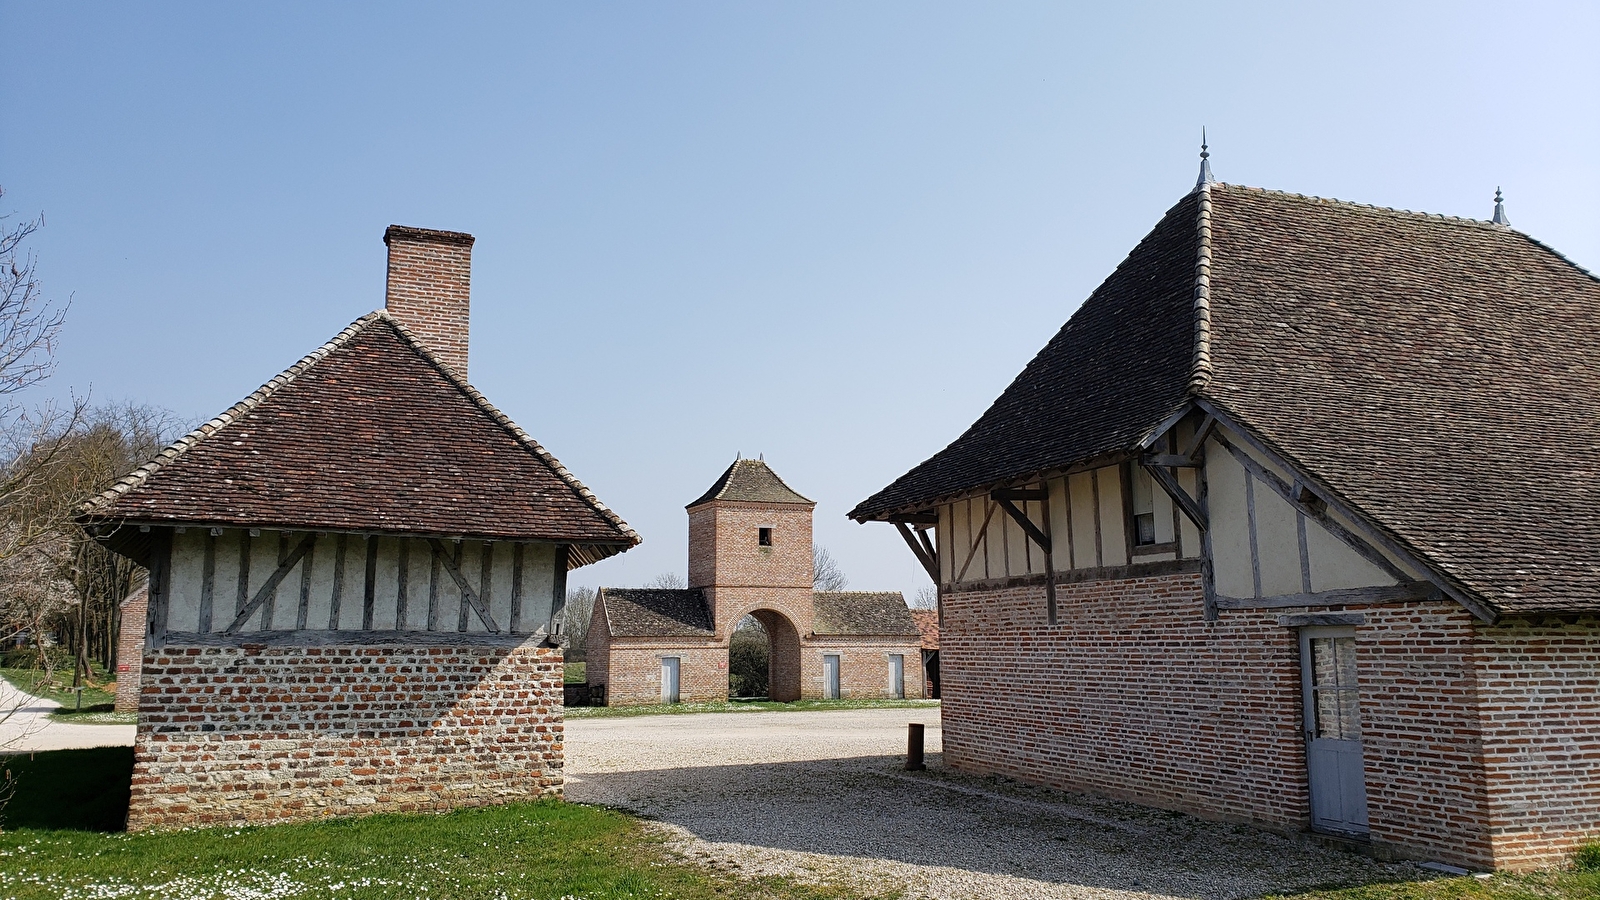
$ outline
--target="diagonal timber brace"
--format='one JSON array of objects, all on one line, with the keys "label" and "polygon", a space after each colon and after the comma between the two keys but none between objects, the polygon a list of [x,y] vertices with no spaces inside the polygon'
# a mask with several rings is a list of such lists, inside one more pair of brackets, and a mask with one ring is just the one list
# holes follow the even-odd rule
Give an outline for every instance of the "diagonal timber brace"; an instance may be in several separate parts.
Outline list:
[{"label": "diagonal timber brace", "polygon": [[1191,497],[1169,470],[1158,465],[1142,463],[1143,467],[1157,484],[1167,493],[1189,519],[1203,532],[1209,531],[1208,518],[1198,501]]},{"label": "diagonal timber brace", "polygon": [[[911,550],[935,584],[939,583],[939,568],[936,551],[927,544],[927,540],[924,533],[913,534],[905,522],[895,521],[894,525]],[[918,535],[923,538],[919,543]]]},{"label": "diagonal timber brace", "polygon": [[[446,553],[442,544],[438,539],[430,538],[429,542],[434,558],[449,575],[488,631],[492,633],[499,633],[500,629],[478,595],[469,585],[451,555]],[[457,630],[465,630],[464,627]]]},{"label": "diagonal timber brace", "polygon": [[256,613],[289,573],[313,547],[316,539],[316,532],[306,533],[306,535],[295,548],[279,565],[253,597],[238,613],[233,621],[224,631],[228,634],[235,634]]},{"label": "diagonal timber brace", "polygon": [[[1047,622],[1053,626],[1057,620],[1057,602],[1055,578],[1052,558],[1053,552],[1049,521],[1048,487],[1033,489],[999,489],[991,492],[990,497],[998,506],[1007,512],[1024,532],[1043,552],[1047,606]],[[1033,523],[1025,511],[1015,505],[1017,501],[1026,502],[1035,501],[1041,503],[1044,513],[1045,524],[1043,529]]]}]

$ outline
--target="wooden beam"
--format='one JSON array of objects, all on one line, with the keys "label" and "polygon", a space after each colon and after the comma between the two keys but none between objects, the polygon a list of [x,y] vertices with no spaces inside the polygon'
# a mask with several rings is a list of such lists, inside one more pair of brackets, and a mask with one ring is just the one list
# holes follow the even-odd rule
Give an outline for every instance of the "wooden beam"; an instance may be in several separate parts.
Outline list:
[{"label": "wooden beam", "polygon": [[1437,587],[1428,581],[1409,581],[1399,585],[1366,587],[1284,595],[1269,597],[1243,598],[1218,596],[1216,602],[1220,609],[1258,609],[1400,603],[1436,599],[1442,596]]},{"label": "wooden beam", "polygon": [[522,631],[521,615],[522,611],[522,587],[524,546],[521,542],[513,544],[512,581],[510,603],[510,619],[509,628],[512,633],[518,633]]},{"label": "wooden beam", "polygon": [[[991,494],[991,498],[1009,515],[1013,518],[1027,535],[1031,539],[1048,555],[1051,551],[1051,539],[1033,523],[1026,513],[1016,506],[1010,496],[994,496],[1003,493],[998,491]],[[1044,499],[1042,491],[1037,491],[1040,496],[1027,498],[1031,500]]]},{"label": "wooden beam", "polygon": [[1199,466],[1200,462],[1190,457],[1182,455],[1170,454],[1145,454],[1140,457],[1141,464],[1148,466],[1191,468]]},{"label": "wooden beam", "polygon": [[348,534],[340,533],[336,540],[335,562],[330,603],[329,624],[329,630],[338,630],[345,573]]},{"label": "wooden beam", "polygon": [[308,625],[309,608],[315,552],[315,543],[306,553],[304,564],[301,568],[296,616],[296,628],[305,629]]},{"label": "wooden beam", "polygon": [[292,551],[279,565],[253,597],[236,616],[225,632],[230,634],[236,633],[261,606],[272,596],[283,579],[301,560],[310,550],[314,544],[317,536],[315,532],[309,532]]},{"label": "wooden beam", "polygon": [[911,530],[905,523],[895,521],[894,526],[930,577],[937,584],[939,580],[938,564],[935,559],[930,558],[924,548],[913,534]]},{"label": "wooden beam", "polygon": [[1206,413],[1202,421],[1197,427],[1190,439],[1180,452],[1183,457],[1193,460],[1198,458],[1206,440],[1217,425],[1217,419],[1211,413]]},{"label": "wooden beam", "polygon": [[937,512],[924,512],[922,513],[907,513],[897,514],[885,520],[894,523],[902,522],[913,525],[938,525]]},{"label": "wooden beam", "polygon": [[1226,436],[1219,433],[1215,438],[1245,469],[1302,514],[1313,520],[1348,546],[1361,557],[1399,581],[1408,581],[1412,576],[1397,566],[1379,550],[1329,516],[1322,503],[1312,504],[1301,501],[1294,487],[1229,441]]},{"label": "wooden beam", "polygon": [[438,631],[439,607],[440,560],[438,555],[430,552],[430,574],[426,631]]},{"label": "wooden beam", "polygon": [[249,601],[249,593],[248,586],[251,562],[251,537],[250,530],[240,529],[240,542],[235,611],[236,615],[243,610]]},{"label": "wooden beam", "polygon": [[495,546],[494,542],[485,542],[480,545],[480,578],[478,590],[480,601],[485,611],[492,609],[492,587],[493,561]]},{"label": "wooden beam", "polygon": [[[463,597],[491,633],[499,633],[500,629],[493,619],[476,592],[472,589],[460,571],[459,562],[447,555],[441,542],[434,538],[428,538],[435,559],[439,561],[446,572],[456,584]],[[467,630],[463,622],[458,631]]]},{"label": "wooden beam", "polygon": [[1201,509],[1200,504],[1185,491],[1168,470],[1157,466],[1145,465],[1145,469],[1200,530],[1204,532],[1209,530],[1207,514]]},{"label": "wooden beam", "polygon": [[397,584],[395,629],[400,630],[406,630],[408,622],[408,602],[409,548],[412,540],[403,536],[398,540],[397,557]]},{"label": "wooden beam", "polygon": [[1015,502],[1040,501],[1047,499],[1046,489],[1010,488],[992,490],[990,494],[991,499],[998,501],[1011,501]]},{"label": "wooden beam", "polygon": [[376,576],[378,549],[378,536],[369,534],[366,539],[366,556],[362,614],[363,630],[372,630],[374,621]]},{"label": "wooden beam", "polygon": [[962,581],[976,554],[979,547],[985,536],[994,512],[997,507],[995,505],[986,503],[987,509],[984,519],[977,534],[971,536],[971,546],[964,562],[959,572],[955,575],[954,582]]},{"label": "wooden beam", "polygon": [[198,630],[202,632],[209,632],[212,628],[214,593],[216,545],[216,536],[208,531],[205,540],[199,607]]},{"label": "wooden beam", "polygon": [[555,552],[554,579],[551,621],[547,625],[547,630],[553,626],[555,615],[565,607],[567,591],[568,570],[573,553],[571,545],[557,545]]},{"label": "wooden beam", "polygon": [[[916,529],[916,534],[927,555],[934,563],[937,570],[939,562],[938,551],[936,545],[928,536],[928,528]],[[935,576],[935,583],[938,584],[938,578]]]}]

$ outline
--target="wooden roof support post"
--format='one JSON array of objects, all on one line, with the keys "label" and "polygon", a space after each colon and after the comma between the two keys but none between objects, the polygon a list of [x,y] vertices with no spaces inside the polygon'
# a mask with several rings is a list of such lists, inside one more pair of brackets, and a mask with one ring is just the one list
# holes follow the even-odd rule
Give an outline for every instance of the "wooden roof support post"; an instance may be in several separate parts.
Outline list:
[{"label": "wooden roof support post", "polygon": [[[1050,522],[1048,495],[1048,481],[1043,487],[1035,489],[1000,489],[991,492],[990,497],[1015,520],[1025,533],[1043,551],[1046,582],[1047,624],[1055,625],[1057,617],[1056,588],[1053,567],[1053,543],[1049,532]],[[1033,523],[1026,513],[1014,504],[1019,500],[1023,502],[1035,501],[1040,502],[1044,515],[1043,529]]]},{"label": "wooden roof support post", "polygon": [[901,521],[895,521],[894,526],[935,584],[939,584],[939,569],[936,556],[930,554],[924,545],[920,543],[907,524]]}]

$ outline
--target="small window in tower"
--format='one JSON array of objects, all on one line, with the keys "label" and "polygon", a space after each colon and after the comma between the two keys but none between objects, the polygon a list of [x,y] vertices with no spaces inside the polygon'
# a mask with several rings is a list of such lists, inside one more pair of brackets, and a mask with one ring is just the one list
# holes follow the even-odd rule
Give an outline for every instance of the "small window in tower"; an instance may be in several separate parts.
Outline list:
[{"label": "small window in tower", "polygon": [[770,527],[758,527],[758,545],[764,547],[768,547],[772,546],[772,533],[773,529]]}]

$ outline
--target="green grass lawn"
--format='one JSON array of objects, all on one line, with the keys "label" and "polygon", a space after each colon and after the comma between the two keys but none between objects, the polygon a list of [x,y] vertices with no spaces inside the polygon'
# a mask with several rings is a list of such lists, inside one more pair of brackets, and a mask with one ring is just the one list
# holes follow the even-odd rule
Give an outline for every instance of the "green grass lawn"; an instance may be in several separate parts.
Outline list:
[{"label": "green grass lawn", "polygon": [[1265,900],[1593,900],[1600,897],[1600,871],[1577,871],[1569,870],[1516,875],[1499,874],[1486,879],[1471,877],[1446,878],[1441,880],[1372,885],[1299,894],[1288,897],[1272,897]]},{"label": "green grass lawn", "polygon": [[105,673],[97,667],[92,671],[89,683],[83,691],[81,709],[75,693],[71,687],[72,671],[69,666],[64,672],[58,668],[49,681],[43,679],[43,670],[34,669],[0,668],[0,676],[16,687],[36,696],[62,703],[62,708],[50,714],[53,720],[86,724],[136,724],[137,716],[133,713],[118,713],[114,711],[115,683],[106,679]]},{"label": "green grass lawn", "polygon": [[564,666],[564,683],[569,684],[581,684],[585,683],[586,677],[586,662],[567,662]]},{"label": "green grass lawn", "polygon": [[817,711],[863,709],[937,709],[940,701],[930,700],[845,699],[841,700],[805,700],[786,703],[767,701],[734,701],[723,703],[688,703],[609,707],[576,707],[565,709],[566,718],[571,719],[671,714],[730,713],[761,711]]},{"label": "green grass lawn", "polygon": [[768,878],[751,880],[675,858],[643,823],[623,814],[601,808],[550,801],[465,810],[443,815],[390,815],[254,828],[213,828],[131,835],[104,831],[121,827],[132,763],[129,747],[105,750],[52,752],[0,760],[18,779],[18,791],[6,811],[5,831],[0,834],[0,896],[17,900],[78,900],[82,898],[450,898],[460,900],[675,898],[706,900],[746,897],[768,900],[854,900],[862,895],[839,889]]}]

